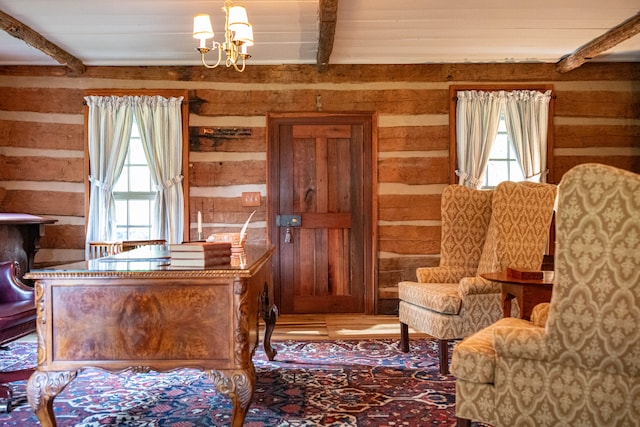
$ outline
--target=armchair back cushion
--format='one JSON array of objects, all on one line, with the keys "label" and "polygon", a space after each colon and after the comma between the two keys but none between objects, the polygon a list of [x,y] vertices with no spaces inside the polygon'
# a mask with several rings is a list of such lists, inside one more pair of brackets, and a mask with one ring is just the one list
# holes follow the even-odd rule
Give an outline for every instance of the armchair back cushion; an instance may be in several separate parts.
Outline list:
[{"label": "armchair back cushion", "polygon": [[416,273],[419,283],[457,283],[462,277],[475,276],[482,252],[491,216],[491,206],[493,190],[478,190],[455,184],[444,188],[441,200],[441,214],[442,222],[440,263],[439,267],[431,267],[417,268]]},{"label": "armchair back cushion", "polygon": [[639,377],[640,370],[640,178],[630,172],[613,169],[608,166],[591,164],[578,166],[567,173],[561,184],[562,208],[558,211],[555,271],[555,278],[547,325],[550,360],[582,368]]},{"label": "armchair back cushion", "polygon": [[555,202],[557,186],[549,184],[524,182],[518,183],[507,181],[499,184],[493,197],[491,221],[487,233],[486,241],[479,264],[477,275],[502,270],[508,267],[515,267],[527,269],[540,269],[548,240]]}]

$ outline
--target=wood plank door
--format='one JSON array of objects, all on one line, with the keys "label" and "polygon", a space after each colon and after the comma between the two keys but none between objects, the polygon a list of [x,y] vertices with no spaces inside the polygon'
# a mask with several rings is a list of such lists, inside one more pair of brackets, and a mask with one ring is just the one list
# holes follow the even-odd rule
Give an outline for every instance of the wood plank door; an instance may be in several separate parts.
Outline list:
[{"label": "wood plank door", "polygon": [[373,312],[373,273],[372,226],[373,222],[372,137],[372,115],[328,115],[319,114],[310,116],[269,115],[269,179],[268,190],[269,208],[269,241],[277,247],[274,256],[274,297],[281,313],[358,313]]}]

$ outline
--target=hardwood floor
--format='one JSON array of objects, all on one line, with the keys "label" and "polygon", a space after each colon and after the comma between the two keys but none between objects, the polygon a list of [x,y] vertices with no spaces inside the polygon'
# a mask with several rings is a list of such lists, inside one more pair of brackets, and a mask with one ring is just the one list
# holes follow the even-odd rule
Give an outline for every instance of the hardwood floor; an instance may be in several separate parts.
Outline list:
[{"label": "hardwood floor", "polygon": [[[298,315],[279,315],[272,338],[273,341],[292,340],[318,340],[383,338],[400,339],[400,327],[397,315],[380,315],[374,316],[354,314],[300,314]],[[417,333],[410,328],[410,337],[426,337],[429,335]]]},{"label": "hardwood floor", "polygon": [[[390,338],[400,340],[400,329],[398,317],[393,315],[379,315],[339,314],[301,314],[297,315],[279,315],[271,341],[296,340],[321,340]],[[37,338],[35,332],[20,339],[20,341],[36,342]],[[410,328],[410,338],[428,337],[427,334],[416,332]],[[263,337],[264,324],[260,320],[260,337]]]}]

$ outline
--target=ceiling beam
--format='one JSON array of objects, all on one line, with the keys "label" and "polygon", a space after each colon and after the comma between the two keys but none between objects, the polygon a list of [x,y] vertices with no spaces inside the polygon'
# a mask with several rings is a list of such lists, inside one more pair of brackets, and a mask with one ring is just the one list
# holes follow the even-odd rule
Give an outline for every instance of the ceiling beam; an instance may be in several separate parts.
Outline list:
[{"label": "ceiling beam", "polygon": [[28,26],[0,10],[0,28],[12,36],[23,41],[33,47],[39,50],[76,73],[82,74],[85,70],[85,66],[80,60],[48,40]]},{"label": "ceiling beam", "polygon": [[589,60],[608,50],[622,42],[640,33],[640,13],[639,13],[625,21],[584,45],[574,52],[556,63],[556,71],[560,73],[565,73],[579,67]]},{"label": "ceiling beam", "polygon": [[319,35],[317,55],[317,63],[316,67],[318,72],[323,72],[327,70],[331,53],[333,48],[334,39],[337,16],[338,0],[319,0]]}]

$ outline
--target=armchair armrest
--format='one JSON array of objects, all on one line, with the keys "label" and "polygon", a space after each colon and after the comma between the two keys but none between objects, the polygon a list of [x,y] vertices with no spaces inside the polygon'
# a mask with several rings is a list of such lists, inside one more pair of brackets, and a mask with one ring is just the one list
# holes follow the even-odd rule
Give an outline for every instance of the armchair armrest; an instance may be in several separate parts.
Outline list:
[{"label": "armchair armrest", "polygon": [[452,266],[439,266],[435,267],[421,267],[416,269],[417,280],[421,283],[458,283],[462,278],[475,275],[475,270],[471,271],[467,268]]},{"label": "armchair armrest", "polygon": [[496,327],[494,333],[494,344],[497,357],[516,358],[534,360],[546,360],[547,355],[546,336],[544,328],[530,324],[529,326],[509,327]]},{"label": "armchair armrest", "polygon": [[478,276],[474,277],[465,277],[460,280],[459,291],[462,296],[476,294],[482,294],[501,293],[501,287],[499,283],[490,281]]},{"label": "armchair armrest", "polygon": [[19,264],[16,262],[9,261],[0,263],[0,303],[10,303],[28,300],[33,300],[34,296],[34,290],[20,281],[16,276],[16,269],[19,269]]},{"label": "armchair armrest", "polygon": [[536,326],[545,328],[546,323],[549,315],[549,311],[550,303],[541,303],[536,305],[533,309],[531,315],[531,322]]}]

